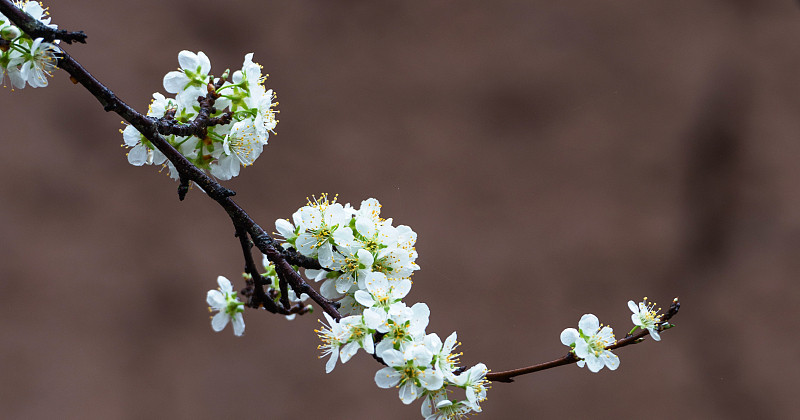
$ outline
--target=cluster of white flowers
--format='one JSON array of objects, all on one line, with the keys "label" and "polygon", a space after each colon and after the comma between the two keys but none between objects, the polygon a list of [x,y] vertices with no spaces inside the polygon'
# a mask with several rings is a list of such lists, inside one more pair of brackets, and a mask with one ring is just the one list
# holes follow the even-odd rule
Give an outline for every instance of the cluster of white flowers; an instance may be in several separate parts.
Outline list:
[{"label": "cluster of white flowers", "polygon": [[[8,41],[8,48],[0,49],[0,82],[6,87],[6,75],[13,88],[22,89],[27,85],[35,88],[48,86],[48,76],[51,77],[57,62],[57,55],[60,50],[58,46],[52,43],[44,42],[43,38],[33,39],[11,23],[7,17],[0,13],[0,35],[4,41]],[[51,23],[47,10],[40,2],[32,1],[14,1],[17,7],[49,27],[54,29],[58,26]]]},{"label": "cluster of white flowers", "polygon": [[[322,357],[328,357],[326,372],[332,372],[338,360],[346,364],[360,349],[379,358],[387,365],[375,374],[375,383],[382,388],[398,387],[400,400],[407,405],[422,397],[422,416],[429,420],[460,418],[468,413],[481,411],[480,402],[486,399],[488,369],[482,362],[466,370],[458,367],[457,336],[455,331],[443,341],[436,333],[426,334],[430,312],[425,302],[407,306],[403,300],[411,289],[411,276],[417,270],[416,233],[407,226],[392,226],[392,219],[380,218],[381,203],[374,199],[363,200],[359,209],[331,201],[324,193],[321,198],[313,200],[293,214],[292,221],[282,219],[276,220],[276,228],[285,241],[284,246],[294,248],[303,255],[317,260],[324,269],[304,271],[307,277],[318,282],[322,281],[321,292],[325,297],[340,301],[343,318],[337,321],[325,312],[326,323],[317,332],[322,341]],[[466,392],[463,400],[451,400],[447,394],[458,388]]]},{"label": "cluster of white flowers", "polygon": [[[232,115],[232,120],[229,124],[209,126],[205,137],[168,135],[165,139],[197,167],[208,171],[219,180],[228,180],[238,175],[242,166],[250,166],[258,158],[277,124],[275,94],[263,86],[266,76],[262,76],[262,66],[252,61],[253,53],[247,53],[244,58],[242,69],[235,71],[228,79],[229,69],[223,73],[224,82],[216,92],[220,95],[213,107],[217,110],[210,117],[218,117],[229,111]],[[207,95],[219,79],[210,74],[211,66],[209,58],[202,52],[181,51],[177,57],[181,68],[165,75],[163,85],[166,92],[176,95],[172,99],[155,92],[147,116],[161,118],[168,114],[178,123],[191,123],[198,115],[200,108],[198,98]],[[129,163],[136,166],[168,164],[171,178],[178,179],[178,174],[173,165],[140,133],[132,126],[127,126],[122,132],[125,145],[131,148],[127,155]]]},{"label": "cluster of white flowers", "polygon": [[[577,330],[573,328],[564,329],[559,337],[564,345],[570,346],[575,355],[580,359],[577,363],[579,367],[588,366],[591,372],[598,372],[604,367],[615,371],[620,365],[619,357],[606,348],[616,343],[612,327],[601,325],[597,316],[591,314],[585,314],[580,319]],[[647,303],[646,297],[638,305],[633,301],[629,301],[628,305],[633,313],[631,317],[634,327],[630,334],[638,328],[646,329],[656,342],[661,340],[657,330],[661,318],[654,309],[654,305]]]}]

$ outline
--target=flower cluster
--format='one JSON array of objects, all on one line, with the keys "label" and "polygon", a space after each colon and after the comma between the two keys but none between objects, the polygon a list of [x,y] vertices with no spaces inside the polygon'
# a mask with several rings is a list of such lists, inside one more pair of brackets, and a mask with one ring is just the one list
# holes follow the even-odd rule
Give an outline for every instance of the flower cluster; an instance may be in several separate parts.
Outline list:
[{"label": "flower cluster", "polygon": [[[597,373],[604,367],[614,371],[618,368],[620,362],[618,357],[607,348],[616,342],[612,328],[601,324],[596,316],[592,314],[585,314],[580,319],[577,330],[573,328],[564,329],[560,336],[562,344],[570,346],[575,355],[580,359],[577,363],[579,367],[588,366],[590,371]],[[634,327],[630,334],[638,328],[646,329],[656,342],[661,340],[658,330],[661,317],[653,309],[655,305],[647,303],[646,297],[638,304],[629,300],[628,305],[633,313],[631,317]]]},{"label": "flower cluster", "polygon": [[[357,210],[349,204],[342,205],[324,195],[311,201],[292,215],[292,221],[282,219],[276,220],[276,228],[285,241],[284,246],[294,248],[303,255],[318,261],[322,269],[304,271],[307,277],[321,283],[322,296],[340,301],[343,318],[337,320],[325,313],[326,322],[316,331],[322,341],[322,357],[327,357],[326,372],[331,372],[339,361],[346,363],[360,350],[380,358],[386,366],[375,373],[375,383],[382,388],[398,388],[400,401],[407,404],[422,398],[422,414],[427,420],[460,418],[468,413],[481,411],[480,402],[486,399],[488,369],[482,362],[467,370],[458,367],[457,336],[455,331],[443,341],[436,333],[426,333],[431,311],[424,302],[408,306],[403,300],[411,289],[411,276],[417,270],[416,233],[407,226],[392,226],[392,219],[385,219],[380,216],[381,204],[375,199],[364,200]],[[464,399],[452,400],[449,395],[455,388],[465,391]]]},{"label": "flower cluster", "polygon": [[[11,23],[7,17],[0,13],[0,35],[2,39],[8,42],[8,47],[0,49],[0,82],[6,87],[6,75],[13,88],[22,89],[27,85],[35,88],[48,86],[48,76],[51,77],[57,63],[57,55],[60,50],[58,46],[52,43],[44,42],[43,38],[33,39]],[[57,25],[51,23],[47,10],[40,2],[32,1],[16,1],[15,5],[22,10],[48,27],[55,29]]]},{"label": "flower cluster", "polygon": [[[181,51],[178,56],[180,68],[165,75],[163,82],[165,91],[176,96],[168,98],[159,93],[154,93],[147,115],[154,118],[164,118],[180,124],[192,123],[199,116],[200,106],[199,99],[213,92],[219,96],[216,100],[210,118],[231,115],[230,123],[209,125],[204,137],[169,135],[165,139],[197,167],[206,170],[220,180],[228,180],[238,175],[242,166],[250,166],[258,158],[277,124],[275,94],[263,86],[266,76],[262,76],[262,66],[252,61],[253,53],[246,54],[241,69],[231,73],[227,69],[220,79],[210,74],[211,66],[209,58],[202,52]],[[131,148],[127,155],[129,163],[136,166],[168,164],[171,178],[178,179],[178,174],[174,166],[138,131],[130,124],[122,132],[125,145]]]}]

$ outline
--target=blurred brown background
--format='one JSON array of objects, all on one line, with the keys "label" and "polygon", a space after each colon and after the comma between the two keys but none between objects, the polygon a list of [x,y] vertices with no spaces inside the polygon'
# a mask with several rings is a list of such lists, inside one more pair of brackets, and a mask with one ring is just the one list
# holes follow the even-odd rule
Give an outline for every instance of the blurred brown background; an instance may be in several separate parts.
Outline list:
[{"label": "blurred brown background", "polygon": [[[255,52],[280,100],[280,124],[260,160],[227,185],[238,192],[237,200],[265,227],[290,214],[315,192],[339,193],[343,203],[378,197],[385,215],[418,231],[421,268],[407,302],[426,301],[432,309],[430,329],[444,336],[457,329],[467,365],[482,361],[497,371],[563,356],[559,333],[590,311],[623,335],[631,326],[626,301],[647,296],[664,306],[677,295],[685,307],[663,340],[620,350],[621,369],[594,374],[571,365],[492,387],[480,419],[569,418],[795,418],[800,415],[796,394],[800,369],[796,329],[800,240],[800,77],[800,9],[793,1],[434,1],[134,2],[77,0],[48,2],[55,24],[88,32],[90,42],[67,50],[127,102],[143,111],[183,48],[208,53],[215,73],[240,66],[245,52]],[[287,323],[282,317],[248,312],[246,336],[212,332],[204,299],[220,274],[236,279],[243,262],[229,221],[219,207],[195,190],[184,203],[176,199],[176,184],[152,167],[134,168],[125,161],[119,121],[61,72],[46,89],[1,92],[3,152],[0,156],[0,406],[4,418],[260,418],[419,419],[419,403],[403,407],[395,390],[378,390],[372,379],[379,366],[363,354],[326,376],[313,331],[319,312]]]}]

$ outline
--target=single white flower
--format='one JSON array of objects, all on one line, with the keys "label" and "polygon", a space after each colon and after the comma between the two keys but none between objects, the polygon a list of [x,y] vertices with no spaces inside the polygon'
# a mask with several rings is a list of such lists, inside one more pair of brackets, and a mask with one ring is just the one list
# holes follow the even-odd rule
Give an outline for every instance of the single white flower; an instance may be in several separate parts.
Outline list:
[{"label": "single white flower", "polygon": [[486,365],[482,363],[479,363],[456,377],[454,383],[458,386],[466,389],[467,403],[473,411],[478,412],[482,411],[479,403],[486,400],[486,390],[490,382],[485,377],[488,372]]},{"label": "single white flower", "polygon": [[561,342],[565,345],[574,347],[574,352],[576,356],[582,359],[577,363],[579,367],[583,367],[585,363],[592,372],[597,372],[605,366],[612,370],[616,370],[619,365],[619,358],[609,350],[605,349],[616,341],[615,340],[612,328],[608,326],[601,326],[597,317],[592,314],[584,314],[579,322],[579,329],[569,328],[563,330],[560,336]]},{"label": "single white flower", "polygon": [[402,302],[397,302],[390,307],[388,313],[389,316],[384,324],[379,327],[378,331],[385,334],[376,347],[376,354],[381,355],[385,351],[391,349],[404,351],[416,341],[424,339],[425,329],[429,322],[430,311],[428,307],[425,303],[418,303],[409,308]]},{"label": "single white flower", "polygon": [[141,166],[145,164],[154,164],[158,165],[163,164],[166,160],[166,156],[156,149],[149,147],[145,144],[146,140],[142,134],[131,125],[128,125],[122,132],[125,145],[132,148],[128,152],[127,156],[129,163],[135,166]]},{"label": "single white flower", "polygon": [[316,257],[321,247],[329,248],[333,247],[331,241],[335,230],[348,224],[350,220],[350,215],[346,213],[343,206],[338,203],[328,201],[327,195],[323,194],[319,199],[315,198],[314,203],[310,202],[299,210],[299,222],[295,224],[301,227],[299,236],[296,241],[297,249],[301,254],[310,257]]},{"label": "single white flower", "polygon": [[367,310],[363,314],[345,317],[340,320],[340,324],[346,329],[346,344],[341,348],[340,355],[342,363],[346,363],[358,350],[359,348],[363,348],[368,354],[373,354],[375,346],[374,344],[373,335],[379,325],[383,323],[386,317],[385,311]]},{"label": "single white flower", "polygon": [[[341,273],[336,280],[335,287],[339,293],[346,293],[352,290],[358,290],[366,287],[364,283],[366,278],[370,274],[374,259],[371,253],[366,250],[355,247],[337,247],[340,252],[334,251],[332,247],[328,246],[319,247],[318,255],[320,264],[324,267]],[[343,228],[345,231],[349,228]]]},{"label": "single white flower", "polygon": [[348,337],[348,332],[345,327],[331,317],[328,313],[323,313],[329,325],[326,325],[320,321],[323,326],[320,330],[315,330],[323,343],[317,347],[324,352],[318,358],[330,357],[326,365],[326,373],[330,373],[334,369],[340,353],[340,349]]},{"label": "single white flower", "polygon": [[454,371],[458,362],[458,358],[462,353],[453,353],[454,349],[459,345],[456,332],[453,332],[443,343],[436,333],[432,333],[425,336],[424,341],[425,345],[433,352],[434,358],[432,363],[435,368],[441,371],[446,379],[451,382],[455,381]]},{"label": "single white flower", "polygon": [[205,96],[207,93],[207,85],[210,80],[209,71],[210,73],[211,65],[209,58],[201,51],[196,53],[184,50],[179,53],[178,58],[181,70],[176,71],[172,71],[166,74],[163,80],[164,89],[169,93],[178,94],[185,97],[189,100],[196,102],[197,96]]},{"label": "single white flower", "polygon": [[216,332],[222,331],[227,324],[231,322],[236,336],[240,336],[243,334],[245,327],[242,314],[244,310],[244,303],[239,301],[230,281],[223,276],[219,276],[217,280],[219,286],[219,290],[210,290],[207,294],[207,301],[210,311],[220,311],[213,316],[211,321],[212,327]]},{"label": "single white flower", "polygon": [[32,43],[28,51],[23,53],[22,55],[11,60],[10,64],[15,65],[20,63],[20,76],[33,88],[44,87],[48,85],[48,76],[52,77],[52,73],[56,68],[57,59],[55,55],[59,50],[57,46],[50,43],[44,42],[43,38],[37,38]]},{"label": "single white flower", "polygon": [[382,352],[381,357],[388,366],[379,370],[375,376],[376,384],[382,388],[399,387],[399,397],[404,404],[409,404],[422,394],[424,390],[436,391],[443,386],[443,376],[440,372],[432,368],[430,364],[433,356],[431,352],[423,346],[411,346],[404,353],[393,349]]},{"label": "single white flower", "polygon": [[637,305],[632,299],[627,303],[633,313],[631,316],[632,322],[638,327],[645,329],[647,329],[652,338],[656,341],[660,341],[660,336],[657,330],[661,317],[658,313],[659,310],[654,310],[655,304],[647,302],[647,296]]},{"label": "single white flower", "polygon": [[[4,51],[0,50],[0,82],[5,88],[6,84],[6,74],[13,88],[23,89],[26,83],[25,79],[21,76],[18,64],[20,61],[15,59],[21,56],[21,53],[15,49],[9,49],[9,51]],[[13,62],[17,64],[12,64]]]},{"label": "single white flower", "polygon": [[[406,279],[390,283],[385,274],[381,273],[370,272],[366,276],[365,281],[366,291],[362,290],[357,290],[354,295],[355,299],[364,306],[369,308],[374,306],[388,310],[391,305],[399,301],[409,293],[411,286],[410,280]],[[364,249],[358,252],[363,252],[369,254]]]}]

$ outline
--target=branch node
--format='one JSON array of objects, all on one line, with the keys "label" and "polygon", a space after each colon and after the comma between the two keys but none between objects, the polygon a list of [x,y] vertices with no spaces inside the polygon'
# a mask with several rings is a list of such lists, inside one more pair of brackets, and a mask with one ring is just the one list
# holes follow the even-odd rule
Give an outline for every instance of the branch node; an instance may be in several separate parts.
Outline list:
[{"label": "branch node", "polygon": [[188,178],[181,173],[179,176],[180,177],[180,181],[178,189],[179,201],[183,201],[185,197],[189,190],[190,184],[190,182]]}]

